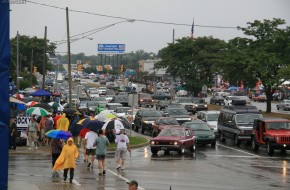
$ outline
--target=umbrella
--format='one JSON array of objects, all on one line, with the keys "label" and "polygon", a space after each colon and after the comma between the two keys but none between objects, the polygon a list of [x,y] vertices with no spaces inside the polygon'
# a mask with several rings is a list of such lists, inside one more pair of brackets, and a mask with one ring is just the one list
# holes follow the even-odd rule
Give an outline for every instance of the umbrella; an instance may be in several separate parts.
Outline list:
[{"label": "umbrella", "polygon": [[101,121],[97,120],[90,120],[84,127],[96,132],[100,129],[102,129],[103,125],[104,125]]},{"label": "umbrella", "polygon": [[26,104],[26,103],[13,97],[9,97],[9,101],[13,103]]},{"label": "umbrella", "polygon": [[31,101],[27,103],[26,102],[26,106],[29,106],[30,107],[36,104],[37,104],[39,103],[35,101]]},{"label": "umbrella", "polygon": [[45,103],[37,103],[39,104],[35,104],[32,106],[30,107],[39,107],[44,109],[48,111],[50,111],[54,109],[49,105]]},{"label": "umbrella", "polygon": [[49,114],[45,109],[38,107],[34,107],[27,109],[26,112],[27,113],[31,115],[34,115],[45,116]]},{"label": "umbrella", "polygon": [[60,104],[55,102],[51,102],[47,104],[49,105],[54,109],[52,110],[63,111],[64,107]]},{"label": "umbrella", "polygon": [[81,138],[85,138],[86,133],[90,131],[91,130],[87,128],[83,128],[80,132],[80,134],[79,134]]},{"label": "umbrella", "polygon": [[237,90],[238,88],[239,87],[232,86],[227,89],[229,90]]},{"label": "umbrella", "polygon": [[123,124],[120,120],[116,119],[112,119],[114,120],[111,120],[105,123],[102,128],[104,130],[113,130],[113,129],[117,131],[121,130],[119,129],[124,129],[124,125]]},{"label": "umbrella", "polygon": [[72,115],[77,114],[78,115],[82,115],[80,112],[75,109],[69,108],[65,108],[63,111],[64,113]]},{"label": "umbrella", "polygon": [[51,130],[47,132],[44,134],[48,137],[59,139],[63,139],[66,140],[70,137],[72,137],[72,134],[68,132],[60,130]]},{"label": "umbrella", "polygon": [[14,94],[13,96],[17,98],[17,99],[24,100],[25,98],[26,97],[22,94]]},{"label": "umbrella", "polygon": [[76,123],[78,124],[76,125],[82,126],[80,127],[86,126],[89,121],[94,120],[91,118],[84,118],[86,119],[82,119]]},{"label": "umbrella", "polygon": [[112,119],[112,118],[116,118],[116,115],[112,114],[112,111],[106,110],[104,110],[100,112],[95,118],[96,118],[100,121],[105,122]]}]

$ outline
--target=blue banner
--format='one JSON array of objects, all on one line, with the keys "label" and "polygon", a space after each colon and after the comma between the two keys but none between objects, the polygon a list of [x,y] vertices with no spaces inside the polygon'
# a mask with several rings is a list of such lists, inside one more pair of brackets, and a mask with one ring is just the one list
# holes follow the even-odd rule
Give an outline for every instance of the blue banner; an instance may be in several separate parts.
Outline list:
[{"label": "blue banner", "polygon": [[9,134],[8,129],[10,117],[9,96],[9,78],[10,56],[10,38],[9,33],[10,33],[9,29],[10,25],[9,12],[10,7],[8,1],[0,1],[0,59],[0,79],[1,83],[0,94],[0,152],[0,190],[8,190],[8,156]]},{"label": "blue banner", "polygon": [[98,44],[98,53],[101,54],[124,54],[125,52],[125,44]]}]

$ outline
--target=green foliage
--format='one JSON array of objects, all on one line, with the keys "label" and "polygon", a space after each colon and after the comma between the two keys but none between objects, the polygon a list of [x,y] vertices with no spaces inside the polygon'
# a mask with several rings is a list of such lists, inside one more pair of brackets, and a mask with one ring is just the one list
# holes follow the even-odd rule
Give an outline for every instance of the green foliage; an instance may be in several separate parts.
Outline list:
[{"label": "green foliage", "polygon": [[[44,39],[38,38],[36,36],[32,37],[27,36],[23,35],[19,35],[19,70],[20,72],[25,70],[30,71],[31,67],[31,63],[32,49],[33,51],[33,66],[37,67],[38,72],[42,73],[43,71],[44,55],[44,47],[45,43]],[[17,38],[15,37],[10,40],[11,50],[11,59],[10,74],[13,78],[14,81],[16,81],[16,77],[17,57]],[[55,44],[51,43],[47,40],[47,53],[54,55],[55,50],[56,48]],[[52,68],[52,64],[48,64],[47,63],[46,68],[48,70]],[[19,75],[22,76],[23,78],[23,75]]]},{"label": "green foliage", "polygon": [[[146,143],[148,140],[146,138],[138,136],[130,136],[128,135],[130,143],[130,146],[134,146]],[[111,143],[108,148],[114,148],[112,149],[116,148],[117,145],[115,143]]]}]

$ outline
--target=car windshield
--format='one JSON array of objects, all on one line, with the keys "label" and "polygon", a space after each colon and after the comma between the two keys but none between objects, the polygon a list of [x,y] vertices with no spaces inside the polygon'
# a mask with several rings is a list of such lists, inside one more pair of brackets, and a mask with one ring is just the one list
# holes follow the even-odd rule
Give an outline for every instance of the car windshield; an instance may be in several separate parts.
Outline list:
[{"label": "car windshield", "polygon": [[256,119],[260,119],[264,117],[260,114],[237,114],[236,117],[236,123],[239,124],[253,124],[255,118]]},{"label": "car windshield", "polygon": [[99,103],[96,102],[88,102],[88,106],[95,106]]},{"label": "car windshield", "polygon": [[157,111],[145,111],[143,112],[142,113],[143,117],[162,117],[162,116],[161,112]]},{"label": "car windshield", "polygon": [[177,100],[179,101],[177,102],[182,103],[192,103],[191,99],[189,98],[181,98]]},{"label": "car windshield", "polygon": [[188,115],[188,113],[185,109],[181,108],[182,109],[168,109],[167,112],[169,115]]},{"label": "car windshield", "polygon": [[207,121],[218,121],[219,113],[214,113],[216,114],[207,114]]},{"label": "car windshield", "polygon": [[163,129],[158,136],[184,136],[185,133],[183,129]]},{"label": "car windshield", "polygon": [[106,103],[98,103],[99,104],[96,106],[101,107],[103,108],[106,107]]},{"label": "car windshield", "polygon": [[190,128],[194,131],[209,131],[211,130],[206,123],[190,123],[186,124],[186,127]]},{"label": "car windshield", "polygon": [[106,101],[106,98],[104,97],[94,97],[94,100],[97,101]]},{"label": "car windshield", "polygon": [[131,109],[132,108],[127,107],[129,108],[125,107],[123,108],[118,108],[116,109],[116,113],[124,113]]},{"label": "car windshield", "polygon": [[196,103],[202,104],[206,102],[202,99],[194,99],[193,102]]},{"label": "car windshield", "polygon": [[266,124],[266,128],[269,129],[276,130],[283,129],[290,130],[290,122],[270,122]]},{"label": "car windshield", "polygon": [[178,123],[176,119],[174,118],[163,118],[165,119],[160,119],[160,124],[173,125],[178,125]]}]

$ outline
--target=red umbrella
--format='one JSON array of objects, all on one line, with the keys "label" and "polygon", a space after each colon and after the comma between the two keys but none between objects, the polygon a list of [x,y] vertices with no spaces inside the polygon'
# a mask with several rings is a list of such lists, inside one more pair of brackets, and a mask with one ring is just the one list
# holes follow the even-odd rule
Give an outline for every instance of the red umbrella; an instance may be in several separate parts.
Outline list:
[{"label": "red umbrella", "polygon": [[82,138],[85,138],[86,133],[90,131],[91,130],[87,128],[83,128],[80,132],[79,136]]}]

